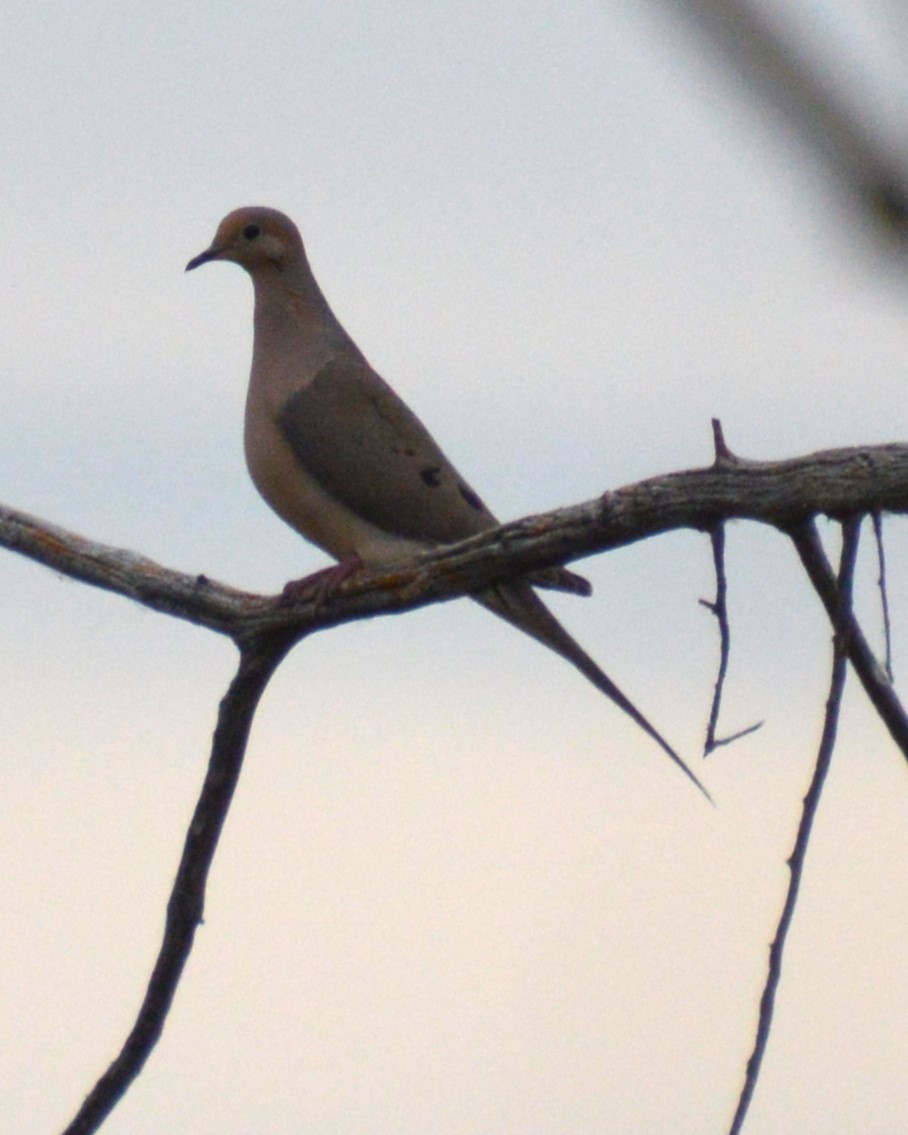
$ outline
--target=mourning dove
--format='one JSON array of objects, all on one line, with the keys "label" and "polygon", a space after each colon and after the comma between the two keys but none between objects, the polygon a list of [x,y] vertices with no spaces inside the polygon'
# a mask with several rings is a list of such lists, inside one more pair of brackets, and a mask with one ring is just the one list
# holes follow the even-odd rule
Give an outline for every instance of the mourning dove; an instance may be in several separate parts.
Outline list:
[{"label": "mourning dove", "polygon": [[[259,493],[284,521],[351,571],[360,565],[381,569],[433,547],[454,543],[497,526],[498,521],[449,461],[421,422],[370,365],[332,312],[311,271],[298,229],[286,215],[268,207],[243,207],[228,214],[220,224],[210,247],[188,263],[187,271],[214,260],[234,261],[250,274],[255,293],[253,358],[246,404],[244,442],[247,465]],[[634,720],[705,793],[701,784],[675,751],[558,622],[533,589],[533,584],[589,593],[587,582],[562,568],[503,583],[473,596],[479,603],[561,655]]]}]

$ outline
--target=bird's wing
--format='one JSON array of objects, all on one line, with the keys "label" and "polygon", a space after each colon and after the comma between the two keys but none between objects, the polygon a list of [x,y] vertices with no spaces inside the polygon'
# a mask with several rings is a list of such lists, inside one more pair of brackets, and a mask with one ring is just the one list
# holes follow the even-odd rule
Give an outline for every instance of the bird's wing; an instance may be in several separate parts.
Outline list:
[{"label": "bird's wing", "polygon": [[328,494],[369,523],[396,537],[432,544],[453,543],[497,525],[496,519],[453,467],[420,421],[391,389],[368,365],[342,356],[329,362],[305,385],[289,396],[278,416],[279,427],[301,466]]}]

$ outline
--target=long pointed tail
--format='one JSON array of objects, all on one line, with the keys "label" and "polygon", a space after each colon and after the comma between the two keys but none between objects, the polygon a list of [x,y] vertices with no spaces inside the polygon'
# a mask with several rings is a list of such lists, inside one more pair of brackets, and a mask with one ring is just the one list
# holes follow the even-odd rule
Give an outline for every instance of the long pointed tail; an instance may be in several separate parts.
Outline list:
[{"label": "long pointed tail", "polygon": [[673,748],[648,720],[571,636],[548,609],[529,584],[523,581],[514,581],[474,596],[477,601],[491,611],[560,655],[572,664],[601,692],[628,715],[639,727],[657,743],[670,758],[712,803],[712,798],[706,788]]}]

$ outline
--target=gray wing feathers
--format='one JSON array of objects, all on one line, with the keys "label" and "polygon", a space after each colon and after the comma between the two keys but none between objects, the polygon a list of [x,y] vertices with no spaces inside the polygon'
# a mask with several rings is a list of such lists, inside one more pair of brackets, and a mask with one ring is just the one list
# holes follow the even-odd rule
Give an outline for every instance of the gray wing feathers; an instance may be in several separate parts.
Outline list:
[{"label": "gray wing feathers", "polygon": [[283,434],[302,466],[329,494],[368,522],[401,538],[440,544],[455,542],[494,526],[497,522],[474,491],[460,477],[418,419],[380,378],[367,367],[346,358],[329,362],[312,381],[289,397],[277,420]]}]

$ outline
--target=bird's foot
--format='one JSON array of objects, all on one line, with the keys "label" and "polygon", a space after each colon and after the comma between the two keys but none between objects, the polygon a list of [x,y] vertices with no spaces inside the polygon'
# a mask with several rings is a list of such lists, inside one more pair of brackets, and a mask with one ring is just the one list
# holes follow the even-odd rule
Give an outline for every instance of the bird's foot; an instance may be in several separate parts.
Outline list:
[{"label": "bird's foot", "polygon": [[293,580],[284,585],[277,605],[285,607],[305,598],[312,598],[316,614],[336,592],[342,583],[351,577],[364,566],[361,558],[356,554],[347,559],[297,580]]}]

